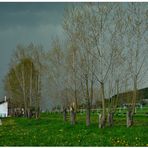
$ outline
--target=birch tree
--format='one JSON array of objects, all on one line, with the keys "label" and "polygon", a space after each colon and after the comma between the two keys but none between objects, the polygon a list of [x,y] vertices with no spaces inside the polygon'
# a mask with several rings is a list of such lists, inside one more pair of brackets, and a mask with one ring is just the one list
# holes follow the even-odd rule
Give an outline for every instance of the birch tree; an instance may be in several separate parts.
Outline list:
[{"label": "birch tree", "polygon": [[50,50],[48,54],[49,70],[49,86],[50,84],[49,91],[49,96],[53,99],[51,100],[57,104],[61,105],[61,106],[63,110],[63,115],[64,121],[66,121],[67,115],[66,113],[68,108],[69,100],[68,95],[69,97],[69,85],[67,69],[67,65],[65,65],[65,56],[64,52],[62,48],[62,46],[59,39],[57,38],[53,40],[51,49]]},{"label": "birch tree", "polygon": [[145,68],[147,51],[146,47],[147,29],[147,10],[142,3],[130,3],[128,4],[127,15],[127,25],[128,23],[127,32],[127,43],[128,53],[127,57],[128,69],[130,71],[131,81],[133,88],[133,96],[131,100],[131,108],[129,108],[129,110],[127,114],[127,127],[130,127],[133,123],[133,116],[135,111],[135,107],[137,98],[137,95],[138,85],[140,82],[141,77],[143,77],[146,70]]},{"label": "birch tree", "polygon": [[[20,100],[19,102],[21,102],[19,106],[19,107],[23,107],[25,111],[25,116],[30,117],[32,116],[32,112],[34,109],[36,118],[40,117],[39,116],[40,109],[41,91],[41,65],[39,65],[39,61],[42,61],[36,56],[41,50],[41,46],[35,46],[32,44],[30,44],[30,45],[26,47],[21,45],[18,45],[16,50],[12,58],[12,61],[10,66],[10,70],[7,76],[6,77],[6,91],[9,92],[10,97],[17,100],[18,97]],[[24,106],[20,106],[22,103],[23,105]],[[23,100],[20,99],[23,98]]]},{"label": "birch tree", "polygon": [[88,36],[86,36],[88,30],[88,24],[83,25],[86,18],[85,19],[83,11],[81,14],[80,8],[74,7],[70,10],[67,10],[66,13],[64,20],[64,24],[63,26],[68,36],[68,40],[76,45],[78,52],[79,56],[77,55],[79,58],[79,62],[81,66],[77,66],[77,74],[81,81],[83,92],[85,91],[85,93],[83,93],[86,103],[86,109],[87,107],[86,114],[86,125],[89,126],[90,122],[90,106],[92,102],[93,94],[93,73],[91,77],[92,78],[91,85],[91,93],[89,93],[90,88],[89,84],[90,80],[90,73],[91,65],[93,69],[93,65],[91,63],[90,58],[92,58],[85,49],[90,50],[90,46],[91,46],[89,39],[88,41]]}]

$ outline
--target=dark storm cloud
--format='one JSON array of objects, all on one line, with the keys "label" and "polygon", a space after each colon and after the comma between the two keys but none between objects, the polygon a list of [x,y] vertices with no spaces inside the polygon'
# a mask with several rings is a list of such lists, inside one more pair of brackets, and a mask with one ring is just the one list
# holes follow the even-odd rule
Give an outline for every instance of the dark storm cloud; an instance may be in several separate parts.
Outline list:
[{"label": "dark storm cloud", "polygon": [[65,5],[68,3],[63,3],[47,2],[18,2],[6,3],[2,2],[0,5],[0,12],[12,12],[16,11],[18,12],[27,11],[25,10],[32,12],[41,11],[48,10],[51,9],[49,10],[54,10],[58,9],[57,10],[61,9],[62,10],[64,6]]},{"label": "dark storm cloud", "polygon": [[26,3],[18,3],[0,2],[0,98],[5,95],[4,94],[4,90],[3,88],[4,84],[2,82],[9,68],[10,60],[14,50],[16,48],[17,44],[21,44],[28,45],[31,41],[32,43],[44,45],[43,46],[45,50],[50,50],[51,38],[58,36],[63,39],[62,19],[63,19],[64,8],[68,7],[72,4],[70,3],[53,3],[49,2],[43,3],[30,3],[32,2]]},{"label": "dark storm cloud", "polygon": [[[49,3],[0,3],[0,30],[9,29],[10,27],[12,28],[22,26],[29,27],[33,27],[48,23],[57,24],[60,22],[61,22],[62,17],[59,13],[63,12],[65,7],[69,4],[67,3],[51,3],[47,2]],[[54,14],[54,18],[53,16]]]}]

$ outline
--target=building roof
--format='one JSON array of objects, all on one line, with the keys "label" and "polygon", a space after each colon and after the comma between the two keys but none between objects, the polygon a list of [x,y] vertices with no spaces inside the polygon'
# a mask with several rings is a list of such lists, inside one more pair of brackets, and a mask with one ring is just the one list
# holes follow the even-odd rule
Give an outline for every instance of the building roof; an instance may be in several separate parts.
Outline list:
[{"label": "building roof", "polygon": [[6,96],[2,99],[0,99],[0,104],[2,104],[6,102],[7,102]]},{"label": "building roof", "polygon": [[0,104],[2,104],[8,101],[3,101],[5,100],[1,101],[0,100]]}]

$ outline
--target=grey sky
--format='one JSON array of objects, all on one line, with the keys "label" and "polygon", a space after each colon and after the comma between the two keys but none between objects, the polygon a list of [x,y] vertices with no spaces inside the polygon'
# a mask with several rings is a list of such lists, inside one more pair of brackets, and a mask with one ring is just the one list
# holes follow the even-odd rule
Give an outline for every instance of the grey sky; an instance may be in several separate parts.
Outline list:
[{"label": "grey sky", "polygon": [[50,47],[50,42],[51,38],[57,35],[62,37],[63,32],[61,24],[62,24],[62,19],[64,11],[64,8],[68,7],[72,4],[70,3],[53,3],[49,2],[43,3],[11,3],[4,3],[0,2],[0,98],[4,97],[3,85],[2,81],[8,69],[10,61],[11,56],[17,44],[28,44],[31,42],[38,44],[42,44],[44,48],[44,49],[48,50]]},{"label": "grey sky", "polygon": [[[17,3],[13,2],[14,3],[6,2],[8,3],[0,2],[0,97],[1,99],[4,95],[3,85],[2,81],[9,67],[10,60],[13,52],[17,44],[28,44],[32,42],[36,44],[42,44],[45,50],[46,50],[50,49],[51,39],[53,37],[57,36],[57,35],[63,38],[62,21],[63,16],[64,12],[64,8],[70,7],[73,3],[66,3],[60,2],[62,3],[57,2],[51,3],[52,2],[36,3],[30,3],[32,2],[26,3],[21,2]],[[147,87],[148,83],[147,83],[142,87]],[[146,75],[145,80],[147,80],[148,76],[148,75]]]}]

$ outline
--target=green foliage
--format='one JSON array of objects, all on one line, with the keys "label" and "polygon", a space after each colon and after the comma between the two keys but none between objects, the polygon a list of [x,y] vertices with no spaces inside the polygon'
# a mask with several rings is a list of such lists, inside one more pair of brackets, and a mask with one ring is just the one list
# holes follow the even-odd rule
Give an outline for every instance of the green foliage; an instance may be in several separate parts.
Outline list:
[{"label": "green foliage", "polygon": [[140,89],[139,92],[141,99],[148,99],[148,88],[142,88],[144,89]]},{"label": "green foliage", "polygon": [[115,127],[107,127],[103,129],[98,128],[98,114],[92,114],[91,119],[91,123],[90,127],[85,127],[85,115],[77,115],[77,124],[74,126],[70,125],[70,122],[64,123],[61,114],[54,114],[44,113],[39,120],[34,119],[20,118],[7,118],[3,119],[3,126],[0,126],[0,146],[148,146],[148,125],[147,127],[148,119],[146,116],[135,116],[136,125],[130,128],[126,128],[126,121],[125,116],[115,116]]},{"label": "green foliage", "polygon": [[[131,102],[133,95],[133,91],[128,91],[130,92],[119,93],[119,96],[118,105],[121,105],[125,103],[131,103]],[[137,92],[137,101],[136,99],[137,103],[138,103],[142,101],[142,99],[147,99],[148,97],[148,88],[142,88],[144,89],[139,89]],[[112,98],[113,100],[116,99],[117,94],[116,96],[115,94]],[[108,100],[106,100],[106,103],[108,103]]]},{"label": "green foliage", "polygon": [[[25,97],[29,98],[30,91],[30,87],[32,87],[32,95],[36,93],[36,86],[38,82],[37,81],[38,72],[35,67],[33,62],[32,62],[31,58],[22,58],[16,65],[12,67],[7,75],[6,82],[6,89],[8,93],[9,91],[11,98],[11,103],[13,103],[13,105],[17,105],[17,106],[22,104],[23,106],[23,92],[25,89],[25,93],[28,95]],[[30,86],[30,78],[31,80],[31,85],[33,86]]]}]

